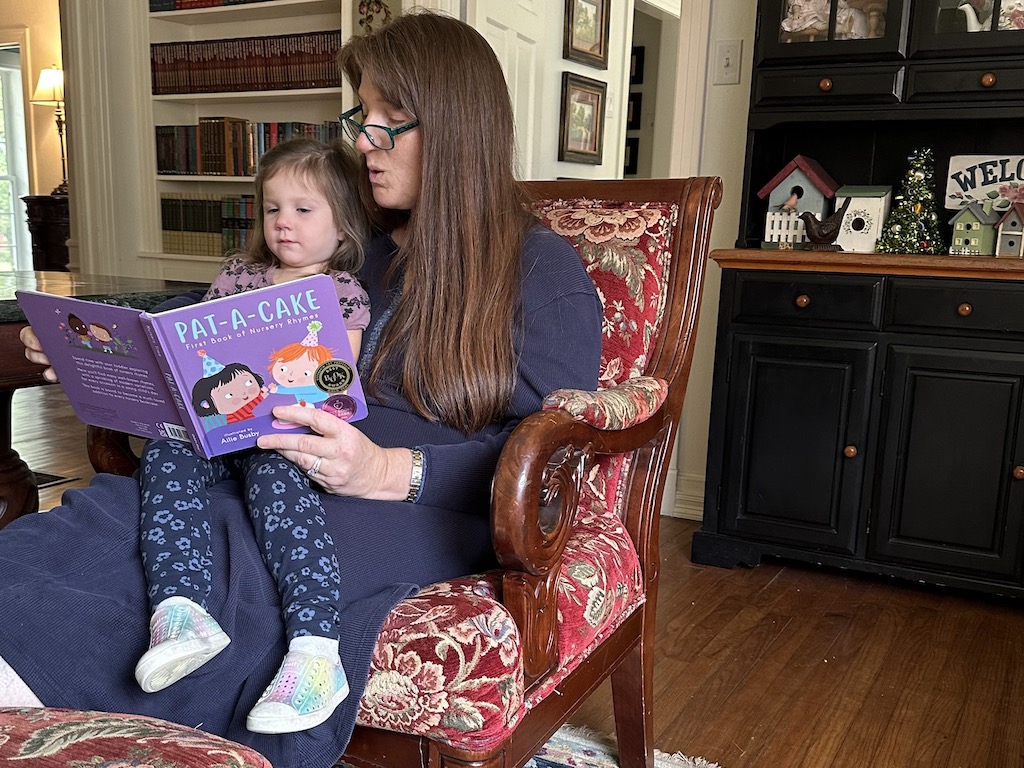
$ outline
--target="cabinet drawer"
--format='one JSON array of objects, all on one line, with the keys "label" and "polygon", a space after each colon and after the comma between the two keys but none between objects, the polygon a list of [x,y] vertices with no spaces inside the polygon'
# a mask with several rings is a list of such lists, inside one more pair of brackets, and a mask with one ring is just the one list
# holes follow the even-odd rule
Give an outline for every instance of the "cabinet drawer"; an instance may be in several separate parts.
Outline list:
[{"label": "cabinet drawer", "polygon": [[887,329],[932,332],[966,332],[1008,334],[1024,334],[1024,285],[1015,283],[1001,283],[973,281],[914,280],[891,278],[889,308],[887,312]]},{"label": "cabinet drawer", "polygon": [[1024,98],[1024,63],[1019,58],[1010,60],[1003,59],[990,60],[983,63],[951,63],[917,64],[908,66],[906,101],[912,103],[942,102],[946,104],[961,101],[1012,101]]},{"label": "cabinet drawer", "polygon": [[778,273],[771,275],[741,272],[737,275],[733,305],[733,322],[808,325],[819,327],[874,329],[879,327],[881,315],[883,278],[879,276],[855,276],[796,273]]},{"label": "cabinet drawer", "polygon": [[899,102],[903,80],[903,68],[898,65],[879,67],[863,67],[823,66],[806,67],[782,70],[764,70],[756,74],[754,89],[754,107],[792,106],[809,109],[827,105],[868,104],[893,104]]}]

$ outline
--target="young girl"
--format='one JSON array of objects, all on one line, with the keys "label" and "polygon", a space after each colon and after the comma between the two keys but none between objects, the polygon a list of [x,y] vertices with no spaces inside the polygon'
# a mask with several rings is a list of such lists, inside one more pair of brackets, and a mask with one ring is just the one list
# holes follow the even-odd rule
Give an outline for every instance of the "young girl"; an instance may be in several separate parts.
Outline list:
[{"label": "young girl", "polygon": [[[348,684],[338,651],[339,567],[318,493],[309,485],[318,468],[315,464],[306,474],[276,452],[255,449],[208,460],[196,455],[188,443],[164,440],[149,442],[143,453],[141,469],[142,509],[141,547],[152,611],[149,648],[134,670],[139,684],[147,693],[162,690],[207,663],[231,642],[205,605],[212,584],[208,488],[228,476],[239,478],[265,561],[278,586],[290,646],[277,674],[249,714],[246,727],[259,733],[283,733],[307,729],[327,720],[348,693]],[[360,168],[353,152],[306,138],[281,143],[262,156],[256,180],[256,223],[248,252],[227,260],[203,299],[211,299],[320,273],[333,275],[354,354],[358,355],[362,331],[369,319],[368,296],[351,274],[360,267],[370,226],[356,186]]]}]

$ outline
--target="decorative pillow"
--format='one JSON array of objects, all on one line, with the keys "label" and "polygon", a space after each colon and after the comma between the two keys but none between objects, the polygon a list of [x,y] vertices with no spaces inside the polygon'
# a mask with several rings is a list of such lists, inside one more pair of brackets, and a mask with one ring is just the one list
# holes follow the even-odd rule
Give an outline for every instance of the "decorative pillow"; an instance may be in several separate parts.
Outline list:
[{"label": "decorative pillow", "polygon": [[25,768],[82,768],[86,766],[115,766],[123,768],[272,768],[269,761],[253,749],[191,727],[145,716],[50,708],[0,708],[0,761]]},{"label": "decorative pillow", "polygon": [[603,430],[620,430],[643,422],[659,409],[668,394],[667,383],[660,378],[640,376],[615,386],[594,392],[570,389],[559,389],[548,395],[543,402],[543,410],[565,410],[577,420]]}]

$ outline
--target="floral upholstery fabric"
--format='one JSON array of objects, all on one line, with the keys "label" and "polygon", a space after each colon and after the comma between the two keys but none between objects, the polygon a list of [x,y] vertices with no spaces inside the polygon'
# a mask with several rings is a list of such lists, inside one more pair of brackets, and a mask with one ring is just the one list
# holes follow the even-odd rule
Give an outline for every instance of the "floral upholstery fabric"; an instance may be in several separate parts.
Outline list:
[{"label": "floral upholstery fabric", "polygon": [[82,768],[112,766],[123,768],[271,768],[270,762],[255,750],[193,728],[149,717],[47,708],[0,708],[0,763],[27,768]]},{"label": "floral upholstery fabric", "polygon": [[667,396],[667,385],[664,380],[652,377],[639,376],[619,385],[594,392],[568,389],[557,390],[548,395],[543,402],[543,410],[565,410],[577,420],[603,430],[620,430],[643,422],[659,409]]},{"label": "floral upholstery fabric", "polygon": [[[520,633],[500,600],[500,579],[492,574],[435,584],[401,603],[388,617],[378,642],[357,721],[363,725],[425,736],[468,749],[487,749],[511,732],[524,710],[540,700],[645,600],[637,553],[618,515],[622,492],[617,483],[629,457],[603,457],[588,469],[580,506],[561,566],[558,592],[559,672],[524,699]],[[617,429],[638,423],[658,409],[666,396],[665,382],[645,376],[649,355],[657,341],[665,303],[664,279],[671,251],[670,235],[678,212],[673,204],[612,204],[590,200],[556,201],[540,203],[533,211],[541,221],[573,242],[596,286],[604,307],[604,343],[599,393],[559,390],[546,399],[544,408],[564,408],[576,418],[601,428]]]},{"label": "floral upholstery fabric", "polygon": [[[645,601],[638,558],[619,513],[624,489],[618,483],[629,461],[629,456],[600,456],[586,471],[580,504],[558,574],[559,670],[525,696],[521,637],[512,617],[500,602],[500,574],[477,575],[432,585],[400,603],[387,618],[375,648],[366,689],[360,704],[358,724],[428,737],[470,750],[485,750],[495,745],[514,728],[526,710],[541,701],[590,651]],[[672,244],[668,241],[678,212],[673,204],[611,204],[593,200],[547,201],[535,207],[534,214],[546,225],[567,237],[578,250],[604,304],[604,346],[597,393],[561,390],[547,398],[544,408],[562,408],[578,419],[604,429],[620,429],[643,420],[661,406],[666,394],[664,381],[645,376],[650,353],[657,341],[666,300],[664,282]],[[126,767],[145,761],[155,768],[218,765],[265,768],[258,755],[229,742],[209,747],[215,737],[167,724],[168,732],[154,728],[147,718],[81,713],[69,722],[82,733],[74,748],[76,767],[123,760]],[[0,732],[6,750],[23,749],[31,734],[22,735],[27,715],[17,721],[18,731]],[[101,747],[99,738],[104,731],[126,733],[103,740],[111,748]],[[185,759],[182,752],[211,751]]]}]

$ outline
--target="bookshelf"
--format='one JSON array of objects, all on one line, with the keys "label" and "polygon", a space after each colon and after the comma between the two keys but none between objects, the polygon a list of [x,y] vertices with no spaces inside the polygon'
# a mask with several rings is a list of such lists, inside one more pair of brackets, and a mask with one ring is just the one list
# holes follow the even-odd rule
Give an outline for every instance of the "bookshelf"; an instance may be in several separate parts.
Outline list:
[{"label": "bookshelf", "polygon": [[[236,90],[211,90],[200,85],[200,92],[192,92],[186,87],[168,93],[165,79],[150,100],[149,142],[152,147],[153,189],[152,205],[158,210],[164,209],[169,198],[210,201],[220,195],[229,200],[252,193],[253,178],[249,173],[237,174],[168,171],[166,156],[159,159],[156,136],[159,126],[198,126],[202,120],[218,117],[238,118],[262,129],[272,124],[332,125],[350,97],[350,90],[342,86],[339,75],[336,85],[317,82],[317,87],[292,87],[279,79],[269,88],[260,76],[238,85]],[[177,46],[194,51],[236,46],[239,40],[250,41],[250,50],[261,50],[275,39],[319,39],[340,31],[340,40],[350,33],[351,2],[344,0],[265,0],[256,2],[177,10],[155,10],[148,12],[148,45],[150,52],[174,50]],[[222,259],[209,244],[209,235],[195,239],[205,245],[194,253],[179,247],[176,254],[166,250],[167,229],[158,215],[159,231],[151,241],[157,248],[140,253],[141,257],[159,261],[158,271],[167,276],[213,277]],[[333,66],[333,53],[320,44],[321,81],[327,58]],[[256,67],[259,61],[251,58],[226,65],[233,69]],[[269,138],[269,127],[266,136],[249,153],[255,159]]]}]

